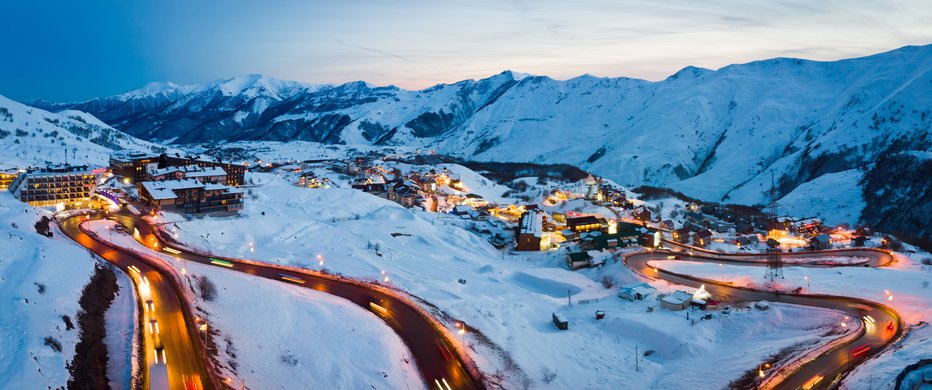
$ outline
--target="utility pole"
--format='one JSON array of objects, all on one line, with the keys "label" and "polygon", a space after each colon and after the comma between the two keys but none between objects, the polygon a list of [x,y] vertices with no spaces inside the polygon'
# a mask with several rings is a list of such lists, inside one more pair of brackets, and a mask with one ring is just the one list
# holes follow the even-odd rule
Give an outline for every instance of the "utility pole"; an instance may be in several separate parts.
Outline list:
[{"label": "utility pole", "polygon": [[635,358],[636,368],[636,372],[639,372],[639,357],[638,350],[638,346],[636,343],[635,348]]}]

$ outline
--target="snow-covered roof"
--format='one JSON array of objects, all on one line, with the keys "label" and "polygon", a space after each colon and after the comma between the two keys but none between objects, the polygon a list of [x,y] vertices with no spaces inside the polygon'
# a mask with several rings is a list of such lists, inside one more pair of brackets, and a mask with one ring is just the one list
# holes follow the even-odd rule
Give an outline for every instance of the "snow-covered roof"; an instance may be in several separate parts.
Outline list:
[{"label": "snow-covered roof", "polygon": [[520,223],[520,234],[530,234],[536,237],[541,237],[543,232],[543,213],[537,212],[525,212],[522,216]]},{"label": "snow-covered roof", "polygon": [[144,188],[151,198],[158,200],[176,199],[177,197],[170,187],[162,185],[166,182],[142,182],[141,184]]},{"label": "snow-covered roof", "polygon": [[664,302],[676,305],[691,301],[694,295],[684,291],[678,290],[674,292],[665,296],[661,301]]},{"label": "snow-covered roof", "polygon": [[185,176],[192,178],[204,177],[223,176],[227,175],[224,169],[220,167],[209,167],[207,168],[202,168],[195,170],[185,170]]}]

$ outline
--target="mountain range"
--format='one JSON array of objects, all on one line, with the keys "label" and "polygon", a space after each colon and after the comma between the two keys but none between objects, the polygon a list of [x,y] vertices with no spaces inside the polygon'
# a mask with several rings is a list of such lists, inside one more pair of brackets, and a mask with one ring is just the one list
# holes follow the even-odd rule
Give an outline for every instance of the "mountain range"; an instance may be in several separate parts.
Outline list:
[{"label": "mountain range", "polygon": [[[472,160],[559,163],[573,164],[624,185],[648,185],[668,187],[696,198],[727,203],[766,204],[774,181],[779,198],[819,204],[819,182],[861,193],[867,192],[869,173],[880,157],[903,156],[922,168],[929,161],[922,152],[932,149],[929,133],[932,117],[932,45],[906,47],[866,57],[827,62],[781,58],[727,66],[717,70],[687,67],[661,81],[583,76],[567,80],[505,72],[480,80],[469,80],[412,91],[390,86],[374,86],[360,81],[337,85],[313,85],[252,75],[193,85],[154,83],[123,94],[74,103],[31,102],[49,111],[82,110],[135,137],[165,143],[206,143],[247,140],[308,141],[335,144],[398,145],[416,146]],[[893,185],[895,190],[923,198],[908,182]],[[848,216],[835,218],[856,224],[860,209]]]}]

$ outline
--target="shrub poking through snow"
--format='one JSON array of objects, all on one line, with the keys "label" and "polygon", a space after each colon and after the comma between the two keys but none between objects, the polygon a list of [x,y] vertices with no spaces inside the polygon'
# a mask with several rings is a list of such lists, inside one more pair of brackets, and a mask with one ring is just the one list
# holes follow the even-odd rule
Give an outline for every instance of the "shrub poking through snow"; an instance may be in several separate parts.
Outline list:
[{"label": "shrub poking through snow", "polygon": [[198,291],[199,297],[205,301],[211,302],[215,300],[217,296],[217,289],[215,284],[211,280],[204,276],[200,276],[196,278],[196,284]]},{"label": "shrub poking through snow", "polygon": [[46,336],[43,340],[44,342],[43,344],[49,347],[56,352],[61,352],[62,350],[62,346],[60,342],[55,338],[50,336]]}]

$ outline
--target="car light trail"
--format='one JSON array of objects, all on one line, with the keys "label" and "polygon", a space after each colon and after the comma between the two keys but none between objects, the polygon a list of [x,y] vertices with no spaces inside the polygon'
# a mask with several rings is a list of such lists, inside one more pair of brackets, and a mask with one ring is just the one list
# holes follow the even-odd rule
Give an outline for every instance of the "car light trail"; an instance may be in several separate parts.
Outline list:
[{"label": "car light trail", "polygon": [[298,277],[286,274],[279,274],[280,278],[283,280],[299,284],[304,284],[305,282],[306,281]]},{"label": "car light trail", "polygon": [[235,267],[234,266],[234,265],[231,261],[222,260],[214,258],[210,258],[210,263],[216,265],[231,268]]}]

